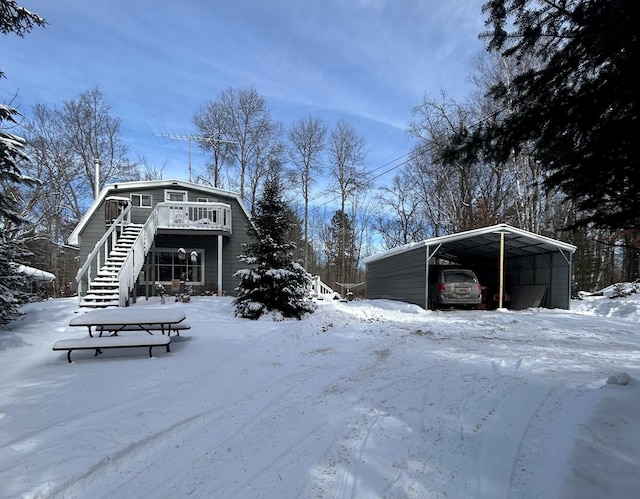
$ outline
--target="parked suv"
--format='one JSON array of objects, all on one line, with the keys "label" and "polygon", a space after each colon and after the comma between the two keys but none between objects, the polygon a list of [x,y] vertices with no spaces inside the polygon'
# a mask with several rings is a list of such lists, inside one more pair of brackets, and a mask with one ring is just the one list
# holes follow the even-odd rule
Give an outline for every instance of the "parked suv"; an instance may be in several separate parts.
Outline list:
[{"label": "parked suv", "polygon": [[455,306],[464,307],[470,307],[478,305],[482,302],[482,296],[480,283],[476,275],[472,270],[455,267],[441,268],[433,267],[429,269],[429,308],[434,309],[440,307],[451,307]]}]

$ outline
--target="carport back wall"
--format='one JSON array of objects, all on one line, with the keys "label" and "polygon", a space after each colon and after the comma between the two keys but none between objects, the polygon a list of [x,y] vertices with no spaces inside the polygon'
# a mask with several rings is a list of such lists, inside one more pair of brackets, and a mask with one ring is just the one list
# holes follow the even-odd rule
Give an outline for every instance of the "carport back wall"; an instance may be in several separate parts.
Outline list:
[{"label": "carport back wall", "polygon": [[544,285],[547,289],[543,303],[546,308],[554,308],[569,309],[570,303],[571,272],[570,255],[563,254],[560,250],[552,253],[544,253],[526,258],[522,257],[513,262],[517,266],[507,265],[507,272],[515,277],[510,284],[515,285],[526,286],[533,285]]}]

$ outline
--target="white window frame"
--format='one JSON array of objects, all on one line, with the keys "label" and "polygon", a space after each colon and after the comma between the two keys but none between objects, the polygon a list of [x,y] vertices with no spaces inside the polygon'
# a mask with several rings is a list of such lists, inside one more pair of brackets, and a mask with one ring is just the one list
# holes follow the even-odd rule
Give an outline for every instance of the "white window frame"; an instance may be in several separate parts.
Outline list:
[{"label": "white window frame", "polygon": [[[152,266],[160,265],[156,261],[157,253],[172,253],[173,259],[171,266],[172,268],[184,265],[188,267],[192,265],[188,261],[182,262],[176,261],[178,248],[172,248],[158,247],[153,250],[152,255]],[[197,281],[190,281],[192,285],[201,286],[205,286],[205,248],[188,248],[188,252],[195,251],[199,254],[198,265],[200,266],[201,274],[201,280]],[[171,281],[160,281],[157,272],[158,268],[156,267],[156,281],[166,286],[171,286]],[[146,274],[143,279],[140,280],[141,284],[153,284],[153,283]],[[189,259],[189,254],[187,254],[185,258]]]},{"label": "white window frame", "polygon": [[[187,202],[188,200],[188,191],[184,190],[165,190],[164,193],[164,198],[165,202]],[[170,199],[171,195],[173,195],[174,194],[178,194],[182,195],[183,199],[180,201],[178,201]]]},{"label": "white window frame", "polygon": [[[131,193],[130,198],[132,207],[141,208],[146,208],[151,209],[153,206],[153,198],[151,194]],[[138,198],[138,203],[136,206],[134,203],[134,198]],[[145,204],[143,201],[144,199],[148,199],[148,204]]]},{"label": "white window frame", "polygon": [[198,197],[196,200],[197,202],[201,203],[205,203],[214,202],[211,199],[202,197]]}]

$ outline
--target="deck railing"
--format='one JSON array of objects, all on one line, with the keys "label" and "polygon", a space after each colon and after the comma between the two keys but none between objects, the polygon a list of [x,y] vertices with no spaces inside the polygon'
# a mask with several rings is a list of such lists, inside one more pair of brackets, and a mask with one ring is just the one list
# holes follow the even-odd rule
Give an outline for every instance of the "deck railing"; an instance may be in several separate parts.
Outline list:
[{"label": "deck railing", "polygon": [[166,202],[157,204],[158,222],[158,228],[178,228],[200,230],[221,230],[230,233],[232,229],[231,212],[231,206],[225,203],[179,202]]}]

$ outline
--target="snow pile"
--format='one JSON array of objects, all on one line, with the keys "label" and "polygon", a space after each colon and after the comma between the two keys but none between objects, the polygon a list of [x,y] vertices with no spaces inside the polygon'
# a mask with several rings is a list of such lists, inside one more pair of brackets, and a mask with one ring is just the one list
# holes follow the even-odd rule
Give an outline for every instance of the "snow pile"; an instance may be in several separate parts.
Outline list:
[{"label": "snow pile", "polygon": [[[620,288],[612,286],[602,290],[603,296],[590,296],[584,295],[581,300],[572,301],[571,306],[571,310],[577,313],[582,313],[590,315],[624,319],[629,320],[640,321],[640,293],[636,292],[631,292],[626,296],[618,298],[610,298]],[[629,284],[622,289],[631,290],[636,289]]]}]

